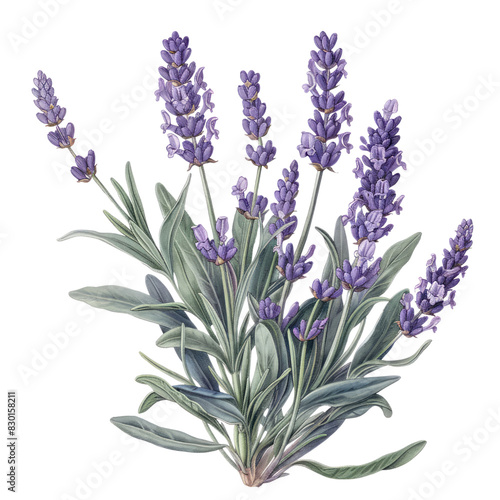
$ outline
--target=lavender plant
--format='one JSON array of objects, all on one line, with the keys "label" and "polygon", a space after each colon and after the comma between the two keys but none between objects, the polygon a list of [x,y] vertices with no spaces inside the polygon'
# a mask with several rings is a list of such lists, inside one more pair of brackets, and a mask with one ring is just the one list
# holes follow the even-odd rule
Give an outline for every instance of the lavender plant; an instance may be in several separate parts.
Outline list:
[{"label": "lavender plant", "polygon": [[[135,380],[149,389],[137,412],[141,414],[168,400],[203,421],[208,439],[161,427],[137,416],[114,417],[110,422],[129,435],[167,449],[195,453],[219,451],[240,474],[245,485],[258,486],[286,475],[292,466],[302,466],[326,477],[341,479],[356,478],[405,465],[425,447],[422,440],[361,466],[330,467],[302,458],[333,435],[343,425],[377,406],[389,418],[393,410],[380,392],[400,379],[396,376],[368,376],[383,366],[405,366],[415,361],[432,341],[421,344],[413,355],[405,359],[387,359],[387,355],[402,336],[417,337],[427,330],[436,331],[440,313],[446,306],[455,307],[455,287],[466,272],[467,253],[472,244],[473,221],[462,220],[438,268],[433,254],[413,296],[407,289],[385,296],[398,271],[408,262],[422,235],[415,233],[377,257],[379,240],[391,233],[395,216],[401,212],[403,196],[398,197],[394,189],[405,166],[398,146],[400,118],[396,99],[388,100],[381,111],[375,111],[375,125],[361,141],[362,159],[356,159],[354,173],[361,183],[344,216],[337,219],[333,234],[317,227],[330,254],[322,271],[313,266],[314,243],[304,252],[312,224],[323,175],[354,147],[349,143],[350,109],[343,91],[336,91],[347,74],[336,34],[315,36],[304,91],[310,93],[314,111],[298,147],[300,158],[308,158],[316,177],[312,193],[299,199],[299,163],[295,160],[281,172],[272,204],[259,190],[263,167],[272,175],[277,149],[266,137],[273,125],[262,100],[259,72],[242,70],[238,92],[243,104],[243,130],[250,142],[246,148],[250,175],[255,168],[254,189],[247,192],[249,180],[241,175],[229,193],[237,198],[232,224],[226,215],[217,216],[204,169],[213,162],[216,117],[206,115],[215,108],[202,71],[190,58],[189,39],[174,32],[164,43],[157,99],[164,100],[162,131],[168,134],[167,157],[181,156],[191,170],[198,170],[204,189],[211,230],[192,220],[185,208],[192,172],[178,197],[161,184],[156,185],[156,195],[163,219],[157,240],[152,235],[130,165],[125,166],[127,189],[111,178],[116,197],[98,180],[94,151],[80,157],[74,153],[75,128],[72,123],[62,126],[67,110],[58,105],[51,79],[40,71],[34,81],[38,120],[54,130],[47,135],[51,144],[73,154],[75,165],[70,170],[79,183],[95,182],[112,202],[119,216],[104,212],[116,232],[73,231],[60,239],[65,240],[78,236],[96,238],[139,260],[155,273],[146,275],[146,293],[118,286],[87,287],[70,293],[72,298],[109,311],[125,313],[159,325],[162,333],[155,344],[161,349],[175,349],[184,373],[169,368],[141,353],[143,359],[164,376],[142,375]],[[368,316],[377,303],[386,303],[370,334],[361,341]],[[298,279],[309,279],[312,296],[300,302],[293,289]],[[310,205],[298,236],[297,203],[309,198]],[[345,228],[349,223],[355,249],[351,257]]]}]

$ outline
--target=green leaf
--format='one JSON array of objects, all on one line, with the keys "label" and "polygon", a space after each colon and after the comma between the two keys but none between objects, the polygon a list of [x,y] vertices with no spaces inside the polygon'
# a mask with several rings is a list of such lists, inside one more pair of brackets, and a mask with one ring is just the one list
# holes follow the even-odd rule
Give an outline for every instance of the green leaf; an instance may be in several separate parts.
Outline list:
[{"label": "green leaf", "polygon": [[396,339],[399,333],[399,328],[396,322],[399,318],[402,307],[400,301],[403,295],[408,290],[402,290],[392,297],[385,307],[378,321],[369,337],[365,341],[357,350],[351,364],[350,373],[354,376],[357,368],[366,362],[378,359],[383,355]]},{"label": "green leaf", "polygon": [[107,310],[112,312],[125,313],[146,321],[152,322],[168,328],[177,328],[185,321],[180,314],[174,311],[150,310],[139,311],[133,310],[135,307],[154,300],[151,296],[138,291],[119,286],[109,285],[110,286],[90,287],[86,287],[69,293],[70,297],[76,300],[82,301],[94,307]]},{"label": "green leaf", "polygon": [[177,302],[169,302],[171,303],[148,304],[143,304],[136,306],[131,310],[135,311],[155,310],[176,311],[187,311],[188,307],[185,304]]},{"label": "green leaf", "polygon": [[209,423],[217,425],[217,421],[210,415],[197,403],[188,398],[178,391],[173,388],[168,382],[156,376],[150,375],[142,375],[135,378],[138,383],[147,385],[157,394],[168,400],[176,403],[189,413]]},{"label": "green leaf", "polygon": [[154,392],[150,392],[143,400],[139,406],[138,411],[138,413],[143,413],[145,412],[158,402],[164,401],[167,400],[163,397],[159,395]]},{"label": "green leaf", "polygon": [[[186,336],[186,348],[204,352],[215,357],[221,361],[227,364],[224,353],[219,345],[208,335],[198,330],[191,328],[185,328]],[[166,332],[157,340],[156,345],[164,348],[177,347],[181,347],[181,327],[177,327]]]},{"label": "green leaf", "polygon": [[144,359],[150,364],[159,370],[177,380],[185,384],[190,384],[189,380],[183,376],[167,368],[153,360],[143,353],[139,351],[139,353],[143,359]]},{"label": "green leaf", "polygon": [[396,275],[409,260],[421,237],[421,233],[416,233],[406,239],[396,243],[389,248],[384,254],[381,261],[379,274],[377,279],[373,286],[368,290],[364,297],[364,300],[374,297],[381,296],[389,287]]},{"label": "green leaf", "polygon": [[363,364],[358,368],[357,372],[364,375],[384,366],[394,366],[398,367],[405,366],[409,365],[416,361],[429,345],[433,341],[429,339],[423,344],[419,348],[414,354],[408,357],[403,359],[393,360],[382,360],[384,359],[370,361]]},{"label": "green leaf", "polygon": [[182,190],[178,200],[169,213],[165,218],[160,230],[160,248],[168,269],[173,275],[173,248],[176,237],[176,233],[180,225],[185,212],[185,206],[186,198],[190,183],[191,175],[189,175],[185,185]]},{"label": "green leaf", "polygon": [[190,385],[178,385],[173,387],[186,396],[186,397],[200,405],[206,412],[212,416],[229,424],[236,425],[240,424],[245,425],[245,418],[237,407],[234,398],[228,394]]},{"label": "green leaf", "polygon": [[388,470],[396,468],[406,464],[421,452],[426,444],[426,441],[418,441],[396,452],[385,455],[376,460],[360,466],[330,467],[324,465],[317,462],[305,460],[296,462],[291,465],[297,465],[305,467],[319,474],[329,478],[338,479],[355,479],[367,476],[378,472],[382,470]]},{"label": "green leaf", "polygon": [[[338,217],[336,221],[333,240],[327,232],[319,228],[315,228],[323,237],[329,251],[329,256],[323,272],[322,280],[328,279],[330,283],[338,288],[340,285],[338,278],[336,276],[335,271],[337,267],[342,267],[344,260],[349,260],[349,247],[344,226],[342,222],[342,217]],[[332,283],[332,279],[334,279],[334,283]]]},{"label": "green leaf", "polygon": [[131,166],[130,162],[127,161],[125,171],[126,180],[130,196],[131,202],[133,207],[134,219],[137,225],[149,236],[151,236],[146,220],[146,218],[142,202],[136,185]]},{"label": "green leaf", "polygon": [[398,376],[389,376],[385,377],[379,377],[350,379],[331,383],[323,386],[311,392],[303,398],[300,404],[300,412],[306,411],[312,408],[316,408],[324,405],[338,407],[359,402],[377,393],[400,379]]},{"label": "green leaf", "polygon": [[344,332],[349,332],[362,321],[365,319],[375,304],[379,302],[388,302],[390,299],[383,297],[371,297],[373,298],[364,299],[354,311],[350,315],[345,327],[344,328]]},{"label": "green leaf", "polygon": [[170,450],[181,451],[195,453],[204,453],[219,450],[227,445],[215,443],[194,437],[183,432],[175,430],[163,428],[149,422],[141,418],[132,416],[124,416],[111,418],[112,423],[124,432],[136,438]]},{"label": "green leaf", "polygon": [[235,241],[235,247],[242,250],[238,251],[232,260],[232,264],[234,268],[236,275],[239,276],[241,267],[241,260],[243,257],[243,250],[247,235],[249,226],[250,224],[249,239],[249,244],[248,251],[244,265],[245,269],[247,268],[251,261],[254,247],[258,230],[258,220],[248,220],[236,210],[235,213],[232,226],[232,235]]},{"label": "green leaf", "polygon": [[364,415],[367,411],[373,407],[379,407],[386,418],[390,418],[393,412],[391,406],[385,398],[378,394],[376,394],[360,402],[343,407],[334,413],[334,418],[349,419],[358,417]]},{"label": "green leaf", "polygon": [[87,237],[97,239],[106,243],[132,256],[152,269],[156,271],[161,271],[158,265],[142,247],[136,242],[125,236],[112,233],[101,233],[96,231],[84,230],[78,230],[70,232],[58,239],[58,241],[64,241],[76,237]]},{"label": "green leaf", "polygon": [[287,228],[293,224],[293,221],[284,225],[271,236],[263,243],[261,248],[251,263],[246,270],[243,277],[239,282],[235,300],[234,317],[239,317],[244,304],[246,300],[249,289],[250,281],[259,262],[259,258],[262,253],[275,238],[277,236]]},{"label": "green leaf", "polygon": [[154,261],[158,263],[157,267],[161,268],[162,266],[163,259],[154,242],[149,235],[144,232],[138,225],[131,221],[130,224],[131,229],[136,240]]},{"label": "green leaf", "polygon": [[135,239],[135,237],[132,231],[124,224],[121,221],[105,210],[103,212],[108,219],[118,231],[119,231],[125,236],[133,240]]},{"label": "green leaf", "polygon": [[[255,334],[255,345],[257,356],[257,363],[252,381],[252,386],[251,397],[255,396],[258,386],[262,387],[266,387],[272,383],[277,378],[279,371],[279,357],[274,340],[267,327],[261,323],[256,325]],[[263,382],[262,379],[266,372],[267,374]]]},{"label": "green leaf", "polygon": [[132,203],[129,197],[123,187],[113,178],[110,178],[111,182],[115,189],[119,197],[126,209],[130,217],[134,218],[134,211]]}]

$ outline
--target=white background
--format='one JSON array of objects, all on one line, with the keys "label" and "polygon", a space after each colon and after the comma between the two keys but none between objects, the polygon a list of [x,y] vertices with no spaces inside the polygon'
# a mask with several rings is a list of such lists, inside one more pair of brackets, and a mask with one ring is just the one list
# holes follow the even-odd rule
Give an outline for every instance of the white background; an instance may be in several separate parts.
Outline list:
[{"label": "white background", "polygon": [[[249,498],[369,498],[388,500],[499,498],[500,420],[497,302],[498,123],[500,86],[498,14],[492,1],[412,0],[274,2],[254,0],[106,2],[94,0],[25,0],[2,5],[2,101],[1,210],[2,399],[8,390],[18,390],[18,499],[52,499],[195,498],[241,500]],[[341,85],[352,105],[354,154],[342,156],[335,173],[325,173],[316,225],[332,231],[336,217],[344,212],[358,185],[352,174],[360,137],[372,123],[372,114],[390,98],[398,98],[402,117],[400,145],[409,167],[396,189],[406,197],[391,236],[380,243],[379,250],[419,230],[424,236],[413,257],[391,288],[392,293],[415,285],[431,252],[439,254],[463,217],[475,220],[475,234],[466,279],[458,286],[456,310],[445,310],[433,343],[414,366],[386,371],[402,375],[402,380],[384,392],[395,409],[390,420],[375,411],[349,423],[310,456],[329,465],[361,464],[423,438],[429,441],[423,452],[407,466],[354,481],[332,481],[300,468],[292,468],[290,476],[258,489],[247,488],[219,454],[201,455],[175,453],[129,439],[108,422],[110,417],[135,413],[146,389],[133,381],[137,375],[154,371],[137,354],[141,350],[164,364],[176,365],[176,356],[155,347],[159,328],[132,318],[91,309],[68,298],[67,291],[90,285],[116,284],[143,290],[146,269],[101,242],[80,239],[58,244],[56,238],[73,229],[113,230],[100,210],[113,208],[94,184],[77,184],[69,173],[70,155],[53,147],[46,139],[47,130],[37,121],[30,91],[33,77],[40,68],[52,77],[60,105],[67,107],[67,119],[76,125],[77,150],[95,149],[100,179],[122,179],[125,162],[131,160],[152,228],[160,223],[153,185],[160,180],[176,195],[186,179],[185,161],[167,158],[159,105],[153,97],[162,42],[174,30],[190,37],[194,61],[205,68],[205,79],[215,92],[213,99],[221,137],[214,148],[217,163],[207,167],[218,214],[233,214],[234,200],[229,193],[239,174],[253,178],[255,168],[244,160],[245,137],[241,128],[241,103],[236,92],[241,68],[261,72],[261,95],[274,122],[269,135],[278,149],[277,158],[263,176],[262,191],[271,197],[282,168],[298,157],[296,146],[314,108],[301,89],[314,36],[322,30],[339,33],[339,45],[345,48],[349,76]],[[163,425],[204,437],[202,425],[171,405],[147,417]],[[194,169],[188,208],[196,222],[208,223],[198,172]],[[300,159],[299,218],[304,220],[315,171]],[[319,274],[326,250],[318,248],[318,262],[299,291],[305,299],[309,282]],[[400,342],[400,354],[409,355],[425,338]],[[6,471],[7,447],[1,446],[0,467]],[[319,235],[311,233],[310,242],[320,243]],[[5,474],[0,489],[6,491]]]}]

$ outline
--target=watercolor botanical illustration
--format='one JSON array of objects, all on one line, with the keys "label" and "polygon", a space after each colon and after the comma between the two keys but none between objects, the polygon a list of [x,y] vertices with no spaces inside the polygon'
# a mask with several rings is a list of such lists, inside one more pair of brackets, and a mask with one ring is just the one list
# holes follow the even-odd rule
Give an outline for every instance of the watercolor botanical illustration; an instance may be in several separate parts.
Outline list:
[{"label": "watercolor botanical illustration", "polygon": [[[47,134],[52,145],[69,151],[75,159],[71,172],[80,183],[95,182],[116,208],[115,214],[104,212],[113,229],[109,234],[88,230],[76,230],[60,238],[88,237],[98,239],[140,261],[155,274],[146,274],[146,292],[118,286],[87,287],[70,293],[72,298],[108,311],[125,313],[160,326],[156,360],[141,354],[153,373],[135,379],[147,389],[137,413],[145,413],[153,406],[173,402],[202,422],[208,435],[200,437],[176,429],[164,428],[135,415],[113,417],[111,421],[120,431],[168,450],[196,453],[220,452],[248,486],[258,486],[287,475],[293,466],[302,466],[328,478],[351,479],[402,466],[413,459],[426,445],[422,440],[362,465],[333,467],[303,458],[349,422],[376,407],[390,418],[391,405],[380,393],[399,380],[399,375],[373,375],[379,368],[404,366],[414,362],[432,341],[420,342],[418,335],[427,330],[436,331],[442,309],[455,306],[455,287],[466,272],[467,253],[472,244],[473,221],[462,219],[439,260],[433,253],[411,294],[409,289],[387,293],[397,273],[407,264],[422,235],[417,232],[394,244],[377,257],[377,241],[389,236],[404,199],[394,191],[405,164],[399,146],[398,102],[391,98],[377,112],[359,146],[363,155],[352,163],[359,186],[343,215],[332,221],[333,233],[317,227],[311,232],[322,180],[354,146],[350,143],[351,107],[339,86],[347,74],[336,34],[315,36],[303,91],[309,94],[313,109],[297,148],[299,160],[291,160],[278,179],[272,202],[259,189],[262,174],[276,176],[276,148],[266,136],[272,124],[262,97],[259,72],[242,70],[236,90],[241,98],[243,114],[242,132],[249,138],[246,153],[254,191],[249,191],[249,178],[239,177],[228,195],[236,198],[232,219],[218,213],[206,179],[216,167],[214,140],[218,138],[212,93],[204,80],[203,69],[190,60],[189,38],[174,32],[164,41],[157,99],[163,104],[161,129],[168,139],[167,157],[183,159],[188,166],[187,180],[180,193],[172,194],[164,184],[156,184],[156,196],[163,220],[159,231],[150,229],[130,164],[125,169],[126,187],[111,178],[114,196],[97,176],[96,155],[91,149],[85,158],[74,153],[75,128],[72,122],[62,126],[67,110],[59,105],[51,79],[39,70],[33,90],[38,119],[53,130]],[[192,174],[201,176],[209,221],[207,228],[193,220],[185,209]],[[401,336],[416,338],[414,354],[404,359],[386,358]],[[308,239],[324,244],[329,253],[325,266],[317,270],[313,264],[315,245],[306,246]],[[174,349],[182,368],[176,371],[162,364],[163,349]],[[299,165],[303,161],[300,176],[315,175],[312,193],[299,193]],[[310,281],[310,296],[298,298],[293,285],[303,278]],[[363,331],[373,307],[380,306],[370,332]],[[298,217],[298,204],[308,208],[301,222]]]}]

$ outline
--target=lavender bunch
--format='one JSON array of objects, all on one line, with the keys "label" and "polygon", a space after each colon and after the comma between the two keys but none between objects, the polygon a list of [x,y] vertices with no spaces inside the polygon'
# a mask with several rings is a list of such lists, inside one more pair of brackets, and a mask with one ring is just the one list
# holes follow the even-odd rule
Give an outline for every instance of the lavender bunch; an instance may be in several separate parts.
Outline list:
[{"label": "lavender bunch", "polygon": [[[189,39],[175,32],[163,42],[161,76],[156,96],[164,102],[162,131],[168,134],[167,155],[199,168],[210,226],[194,222],[186,209],[191,175],[176,197],[161,183],[155,187],[162,220],[158,238],[153,238],[129,163],[126,168],[127,191],[112,178],[120,204],[96,177],[95,153],[91,149],[85,158],[74,154],[75,128],[71,123],[60,127],[67,111],[58,105],[51,80],[39,71],[33,91],[40,121],[54,130],[47,135],[52,145],[69,150],[76,160],[71,172],[80,182],[95,180],[123,218],[104,213],[117,232],[75,231],[60,239],[82,236],[98,239],[140,261],[166,280],[167,286],[156,275],[146,275],[146,292],[115,286],[88,287],[69,293],[73,298],[112,312],[122,312],[160,326],[156,347],[175,350],[182,366],[182,373],[142,355],[161,375],[141,375],[135,380],[149,388],[137,411],[141,414],[169,400],[202,421],[209,437],[205,439],[158,425],[136,415],[116,417],[110,421],[126,434],[169,450],[196,453],[219,452],[239,473],[245,486],[259,486],[285,476],[292,466],[302,466],[329,478],[356,478],[404,465],[420,453],[426,442],[421,440],[364,465],[335,468],[302,458],[354,419],[377,407],[390,417],[390,405],[379,393],[400,378],[396,376],[367,376],[383,366],[404,366],[417,360],[432,340],[425,341],[410,358],[388,361],[384,358],[402,336],[417,337],[424,331],[435,330],[445,306],[455,307],[455,289],[466,272],[473,231],[472,220],[462,220],[439,266],[433,253],[414,295],[405,289],[384,297],[398,273],[409,261],[421,237],[419,232],[393,244],[384,254],[376,258],[377,242],[392,231],[388,216],[400,213],[403,196],[393,190],[401,175],[395,169],[405,167],[399,145],[398,101],[389,99],[381,112],[375,112],[375,128],[368,128],[368,139],[361,138],[362,158],[356,160],[355,176],[361,183],[345,215],[338,218],[332,233],[317,227],[330,256],[319,277],[312,280],[309,297],[286,306],[298,281],[311,273],[316,242],[303,254],[319,199],[322,175],[340,161],[343,150],[350,153],[349,132],[341,131],[344,122],[351,123],[350,108],[342,91],[335,91],[346,73],[336,34],[315,36],[305,91],[310,92],[314,111],[308,123],[311,132],[303,132],[298,150],[317,170],[307,215],[300,230],[297,215],[299,167],[294,159],[279,177],[272,204],[259,190],[261,174],[277,156],[272,140],[264,141],[272,122],[260,97],[260,75],[254,71],[241,71],[238,92],[243,104],[243,131],[257,146],[247,145],[246,157],[256,168],[254,191],[248,191],[248,176],[239,176],[231,191],[238,201],[232,222],[225,216],[217,217],[204,165],[214,162],[212,139],[218,137],[215,118],[205,116],[214,109],[203,73],[190,58]],[[373,306],[382,302],[386,305],[370,333],[363,332]],[[345,228],[349,221],[355,241],[352,260]]]}]

